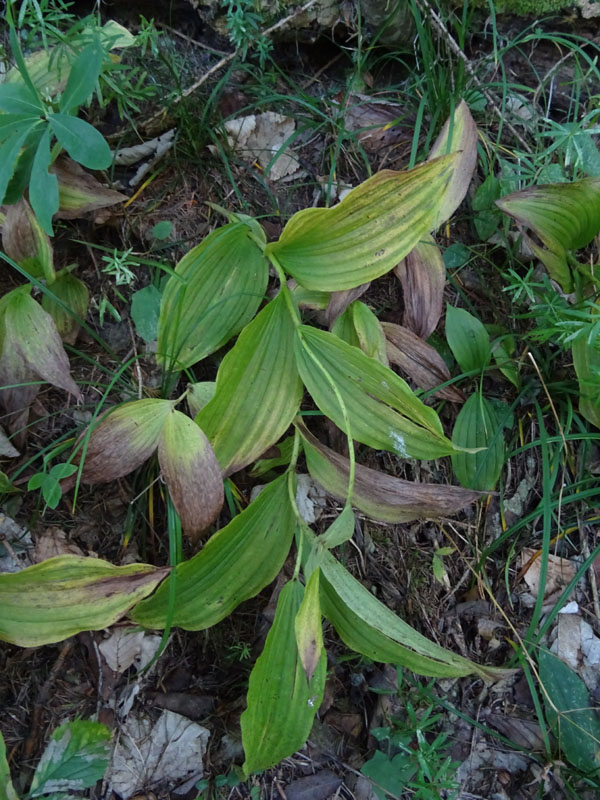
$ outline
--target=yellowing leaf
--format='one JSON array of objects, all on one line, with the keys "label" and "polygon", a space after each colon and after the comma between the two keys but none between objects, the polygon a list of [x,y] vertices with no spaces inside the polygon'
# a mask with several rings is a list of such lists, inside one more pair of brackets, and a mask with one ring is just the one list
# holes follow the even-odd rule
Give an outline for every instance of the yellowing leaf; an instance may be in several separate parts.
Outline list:
[{"label": "yellowing leaf", "polygon": [[450,155],[425,163],[405,172],[381,171],[350,192],[337,206],[329,209],[310,208],[297,212],[286,225],[278,242],[268,245],[264,254],[274,256],[284,269],[306,288],[325,291],[336,291],[353,288],[385,274],[410,252],[424,234],[441,222],[440,211],[445,189],[451,179],[456,156]]},{"label": "yellowing leaf", "polygon": [[2,228],[2,245],[7,255],[34,277],[42,277],[51,284],[55,277],[53,261],[53,248],[49,238],[40,225],[27,200],[23,196],[17,203],[6,206],[6,213]]},{"label": "yellowing leaf", "polygon": [[151,593],[169,571],[144,564],[136,564],[118,567],[96,558],[86,558],[70,555],[63,555],[43,562],[16,573],[0,573],[0,639],[24,647],[35,647],[60,641],[85,630],[100,630],[110,626],[120,618],[137,602]]},{"label": "yellowing leaf", "polygon": [[[200,552],[175,568],[175,607],[173,624],[188,630],[202,630],[212,626],[230,614],[237,605],[255,595],[277,576],[289,551],[295,524],[295,519],[288,492],[287,475],[283,475],[265,487],[255,500],[226,526],[211,537]],[[163,628],[167,622],[169,603],[169,585],[165,582],[154,595],[138,605],[130,615],[133,620],[147,628]]]},{"label": "yellowing leaf", "polygon": [[312,573],[306,584],[303,599],[294,621],[296,642],[300,659],[305,671],[307,684],[310,682],[320,662],[323,652],[323,639],[319,593],[319,570],[317,567]]},{"label": "yellowing leaf", "polygon": [[333,334],[302,325],[298,328],[295,345],[296,360],[301,377],[316,404],[337,426],[346,431],[344,416],[333,385],[343,400],[348,414],[352,438],[377,449],[389,450],[401,456],[428,459],[450,454],[454,449],[451,442],[445,437],[437,413],[419,400],[404,381],[391,370],[363,353],[360,349],[348,345]]},{"label": "yellowing leaf", "polygon": [[[173,407],[173,401],[157,399],[145,399],[128,402],[109,412],[96,427],[92,429],[87,446],[83,445],[78,450],[75,461],[84,460],[81,480],[87,483],[101,483],[114,480],[130,473],[146,461],[158,446],[164,425]],[[65,488],[75,483],[76,475],[62,483]],[[86,434],[82,434],[79,441],[84,443]]]},{"label": "yellowing leaf", "polygon": [[[400,523],[421,519],[449,516],[473,502],[480,496],[478,492],[454,486],[411,482],[394,477],[357,464],[355,470],[355,478],[352,504],[369,517],[383,522]],[[298,418],[295,423],[302,437],[304,451],[310,475],[329,493],[341,501],[345,501],[349,478],[349,460],[319,442]]]},{"label": "yellowing leaf", "polygon": [[191,384],[188,387],[188,392],[186,397],[191,415],[195,417],[214,396],[216,389],[216,384],[213,380]]},{"label": "yellowing leaf", "polygon": [[168,365],[175,364],[179,370],[190,366],[221,347],[253,318],[265,294],[268,277],[268,265],[259,247],[249,235],[259,226],[252,227],[235,221],[214,231],[182,258],[166,285],[162,300],[159,320],[157,353],[160,362]]},{"label": "yellowing leaf", "polygon": [[456,108],[452,117],[446,121],[431,150],[429,159],[437,158],[450,152],[458,155],[455,163],[452,177],[444,192],[443,201],[439,212],[440,216],[440,223],[451,217],[466,196],[477,162],[477,147],[478,135],[476,126],[466,102],[462,100]]},{"label": "yellowing leaf", "polygon": [[84,320],[87,314],[89,299],[89,290],[83,282],[70,273],[64,273],[59,275],[52,285],[51,292],[74,313],[70,313],[57,301],[45,293],[42,298],[42,307],[50,314],[54,321],[61,338],[69,344],[74,344],[78,334],[80,326],[74,315]]},{"label": "yellowing leaf", "polygon": [[302,586],[296,581],[290,581],[283,588],[279,596],[275,618],[263,651],[250,675],[247,699],[248,707],[241,717],[242,739],[246,757],[243,767],[245,775],[271,767],[303,746],[310,732],[314,718],[322,699],[326,672],[326,659],[322,655],[311,681],[307,682],[299,656],[295,638],[294,623],[301,604],[303,593]]},{"label": "yellowing leaf", "polygon": [[257,459],[264,451],[278,440],[291,423],[299,407],[302,395],[302,386],[293,356],[294,324],[282,293],[272,300],[242,332],[235,345],[222,361],[217,376],[215,397],[197,414],[196,421],[208,437],[224,474],[229,475]]},{"label": "yellowing leaf", "polygon": [[128,199],[126,195],[104,187],[95,177],[88,173],[78,164],[67,156],[62,154],[50,168],[50,172],[56,175],[58,181],[59,201],[59,209],[55,216],[59,219],[72,219],[81,217],[86,213],[123,202]]},{"label": "yellowing leaf", "polygon": [[529,229],[541,240],[544,247],[540,247],[534,240],[526,236],[527,242],[535,256],[543,262],[552,278],[557,281],[565,292],[572,292],[573,282],[567,258],[568,251],[584,247],[595,237],[600,229],[600,178],[593,177],[570,183],[551,184],[530,187],[499,199],[495,202],[503,211],[513,217],[523,232]]},{"label": "yellowing leaf", "polygon": [[352,346],[360,347],[366,355],[379,361],[386,366],[389,366],[386,350],[386,340],[382,326],[375,314],[363,303],[359,301],[354,301],[348,307],[337,319],[330,331]]},{"label": "yellowing leaf", "polygon": [[162,430],[158,444],[158,456],[161,469],[165,477],[171,498],[181,520],[183,530],[194,542],[211,525],[218,516],[222,507],[224,498],[223,482],[219,465],[209,442],[202,430],[190,418],[173,408],[168,414]]}]

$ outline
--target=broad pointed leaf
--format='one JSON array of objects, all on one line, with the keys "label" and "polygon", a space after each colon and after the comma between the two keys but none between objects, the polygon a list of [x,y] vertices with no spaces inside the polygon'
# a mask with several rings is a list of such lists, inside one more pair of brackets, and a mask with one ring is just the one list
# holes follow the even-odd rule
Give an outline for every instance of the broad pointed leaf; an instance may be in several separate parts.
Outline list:
[{"label": "broad pointed leaf", "polygon": [[6,747],[1,731],[0,733],[0,800],[19,800],[11,780],[10,771],[6,755]]},{"label": "broad pointed leaf", "polygon": [[[459,487],[406,481],[357,464],[355,470],[355,479],[352,504],[363,513],[372,518],[383,522],[402,523],[414,520],[450,516],[479,498],[479,493]],[[301,435],[308,469],[312,477],[329,493],[341,501],[345,500],[349,477],[349,460],[319,442],[298,418],[295,423]]]},{"label": "broad pointed leaf", "polygon": [[444,288],[446,280],[446,269],[439,249],[430,235],[424,235],[402,262],[398,264],[394,271],[402,284],[404,305],[403,326],[411,330],[423,339],[427,339],[436,328],[442,313]]},{"label": "broad pointed leaf", "polygon": [[351,345],[360,347],[366,355],[379,361],[386,366],[389,366],[386,350],[386,339],[382,325],[374,313],[363,303],[355,300],[337,319],[330,331]]},{"label": "broad pointed leaf", "polygon": [[191,415],[194,417],[213,399],[216,389],[216,382],[212,381],[206,381],[188,385],[188,392],[186,398]]},{"label": "broad pointed leaf", "polygon": [[158,458],[161,469],[165,477],[171,498],[181,520],[183,531],[195,542],[198,538],[217,518],[222,508],[224,497],[223,481],[217,460],[206,436],[196,423],[184,414],[173,408],[168,414],[161,433],[158,445]]},{"label": "broad pointed leaf", "polygon": [[348,414],[352,438],[377,449],[389,450],[401,456],[428,459],[450,454],[454,449],[450,441],[444,436],[441,424],[435,411],[422,403],[403,380],[391,370],[363,353],[360,349],[350,346],[331,333],[302,325],[298,329],[295,345],[296,360],[302,379],[320,410],[345,432],[346,426],[338,395],[342,398]]},{"label": "broad pointed leaf", "polygon": [[489,334],[480,320],[464,309],[448,305],[446,312],[446,322],[445,329],[447,342],[456,360],[463,371],[468,372],[475,370],[483,370],[489,364],[492,352]]},{"label": "broad pointed leaf", "polygon": [[83,120],[66,114],[52,113],[47,117],[51,128],[58,141],[71,157],[85,167],[98,170],[108,168],[112,162],[112,153],[102,134],[91,125]]},{"label": "broad pointed leaf", "polygon": [[224,474],[229,475],[257,459],[266,449],[277,441],[291,423],[299,407],[302,395],[302,386],[294,360],[294,323],[287,308],[284,297],[281,293],[270,302],[242,332],[235,345],[223,360],[217,375],[215,396],[198,414],[196,421],[209,438]]},{"label": "broad pointed leaf", "polygon": [[33,159],[29,183],[29,199],[41,226],[48,235],[53,236],[52,218],[59,207],[59,194],[57,176],[48,171],[51,161],[50,138],[50,130],[48,127],[42,135],[35,152]]},{"label": "broad pointed leaf", "polygon": [[169,571],[144,564],[136,564],[118,567],[99,559],[66,555],[53,558],[18,572],[0,574],[0,639],[24,647],[35,647],[60,641],[85,630],[99,630],[108,627],[118,620],[137,602],[151,593]]},{"label": "broad pointed leaf", "polygon": [[166,285],[162,298],[158,335],[158,359],[165,364],[174,364],[179,370],[190,366],[221,347],[252,319],[264,297],[268,279],[268,265],[258,245],[250,237],[252,230],[248,225],[236,222],[215,230],[182,258]]},{"label": "broad pointed leaf", "polygon": [[572,346],[573,362],[579,385],[579,401],[578,405],[580,413],[590,422],[597,427],[600,427],[600,352],[595,346],[594,342],[590,343],[583,337],[574,342]]},{"label": "broad pointed leaf", "polygon": [[305,672],[307,684],[309,684],[321,660],[323,652],[323,637],[320,604],[319,576],[321,571],[317,568],[312,573],[307,581],[302,602],[295,618],[294,625],[298,653]]},{"label": "broad pointed leaf", "polygon": [[64,90],[59,100],[59,108],[62,113],[67,113],[82,106],[88,99],[95,89],[102,65],[104,54],[103,50],[98,39],[82,49],[73,64]]},{"label": "broad pointed leaf", "polygon": [[460,448],[470,449],[481,448],[478,452],[458,452],[452,456],[452,464],[454,472],[460,484],[474,490],[489,491],[494,489],[501,473],[504,462],[504,437],[495,407],[484,397],[476,392],[468,398],[457,417],[452,434],[452,441]]},{"label": "broad pointed leaf", "polygon": [[440,223],[452,216],[466,196],[477,162],[477,145],[478,137],[477,128],[467,104],[463,99],[456,108],[452,117],[446,121],[430,152],[430,159],[436,158],[449,153],[457,153],[458,157],[455,163],[452,177],[445,191],[440,210]]},{"label": "broad pointed leaf", "polygon": [[[175,610],[172,623],[187,630],[202,630],[210,627],[229,615],[242,601],[254,596],[277,576],[289,551],[294,529],[295,519],[288,492],[288,476],[284,475],[269,484],[245,510],[209,539],[201,551],[189,560],[177,565],[175,584]],[[163,628],[167,622],[169,603],[169,586],[166,582],[154,595],[141,603],[130,614],[134,621],[148,628]]]},{"label": "broad pointed leaf", "polygon": [[[158,447],[164,426],[173,408],[173,401],[158,399],[143,399],[126,403],[111,411],[92,429],[86,448],[85,443],[87,432],[80,437],[75,461],[84,460],[81,481],[88,483],[101,483],[114,480],[130,473],[146,461]],[[76,475],[62,483],[65,489],[75,484]]]},{"label": "broad pointed leaf", "polygon": [[278,242],[268,245],[265,254],[274,256],[288,273],[308,289],[335,291],[353,288],[385,274],[410,252],[424,234],[441,222],[440,212],[445,190],[451,178],[456,157],[449,155],[426,163],[406,172],[381,171],[350,192],[337,206],[329,209],[306,209],[296,213],[287,224]]},{"label": "broad pointed leaf", "polygon": [[[345,569],[329,551],[323,551],[319,561],[321,572],[321,596],[324,613],[347,644],[359,652],[365,652],[370,646],[386,648],[386,662],[404,664],[414,671],[423,674],[442,677],[476,674],[483,676],[492,672],[434,643],[412,628],[383,604]],[[305,535],[312,546],[316,541],[316,537],[304,530]],[[387,658],[393,650],[397,651],[395,658]]]},{"label": "broad pointed leaf", "polygon": [[[382,328],[387,340],[387,353],[390,362],[405,372],[416,385],[423,389],[431,389],[450,379],[450,373],[443,359],[434,348],[407,328],[393,323],[382,323]],[[452,402],[464,402],[464,395],[451,385],[438,390],[434,395]]]},{"label": "broad pointed leaf", "polygon": [[53,261],[53,248],[48,236],[41,226],[24,196],[20,201],[6,207],[6,214],[2,229],[2,243],[5,253],[34,277],[44,277],[47,283],[52,283],[55,277]]},{"label": "broad pointed leaf", "polygon": [[502,198],[496,202],[500,209],[514,218],[522,231],[531,230],[545,246],[541,247],[528,236],[528,243],[534,253],[545,265],[551,277],[559,283],[565,292],[572,292],[573,284],[567,257],[568,251],[580,249],[588,244],[600,231],[600,178],[594,177],[571,183],[552,184],[530,187]]},{"label": "broad pointed leaf", "polygon": [[[83,282],[71,273],[64,272],[52,283],[51,292],[57,299],[44,292],[42,299],[42,307],[53,319],[59,334],[63,340],[69,344],[74,344],[79,333],[80,325],[77,318],[85,320],[87,314],[89,302],[89,290]],[[65,310],[65,305],[69,310]]]},{"label": "broad pointed leaf", "polygon": [[303,593],[302,586],[296,581],[290,581],[283,588],[279,597],[274,622],[267,638],[263,652],[258,659],[250,676],[247,699],[248,707],[241,717],[242,739],[246,757],[243,767],[245,775],[271,767],[303,746],[310,732],[314,718],[322,699],[325,684],[326,662],[323,654],[312,679],[308,684],[298,653],[294,629],[294,622],[302,600]]}]

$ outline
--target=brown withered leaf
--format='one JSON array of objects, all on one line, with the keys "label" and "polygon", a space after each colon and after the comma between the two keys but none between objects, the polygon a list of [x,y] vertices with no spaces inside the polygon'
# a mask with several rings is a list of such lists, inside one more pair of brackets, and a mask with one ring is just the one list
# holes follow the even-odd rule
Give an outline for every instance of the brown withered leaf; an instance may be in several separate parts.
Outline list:
[{"label": "brown withered leaf", "polygon": [[442,313],[443,305],[443,295],[446,276],[445,266],[439,249],[430,235],[425,235],[408,256],[395,267],[394,272],[401,282],[403,291],[404,305],[403,325],[423,339],[427,339],[436,328]]},{"label": "brown withered leaf", "polygon": [[169,414],[163,427],[158,445],[158,456],[161,469],[165,477],[171,498],[181,520],[183,531],[195,542],[219,515],[224,501],[224,488],[220,467],[207,437],[197,424],[183,413],[173,409]]},{"label": "brown withered leaf", "polygon": [[369,287],[371,282],[367,282],[352,289],[339,291],[331,293],[330,299],[326,311],[326,323],[330,330],[336,320],[346,309],[349,305],[365,293]]},{"label": "brown withered leaf", "polygon": [[[86,483],[104,483],[124,476],[136,469],[156,450],[165,421],[173,406],[171,401],[151,398],[128,402],[109,412],[92,431],[86,447],[85,442],[88,430],[81,434],[76,445],[79,449],[72,460],[77,464],[84,458],[81,480]],[[76,483],[78,473],[60,482],[64,492],[68,491]]]},{"label": "brown withered leaf", "polygon": [[[474,491],[452,486],[411,482],[400,479],[357,464],[352,504],[366,515],[376,520],[393,523],[409,522],[416,519],[431,518],[450,515],[473,502],[484,494]],[[310,433],[302,421],[298,417],[294,423],[302,436],[307,465],[311,476],[333,496],[344,503],[347,492],[349,473],[349,460],[324,445]]]},{"label": "brown withered leaf", "polygon": [[375,97],[359,93],[350,93],[347,98],[344,117],[346,130],[356,132],[358,141],[367,152],[379,154],[382,148],[396,145],[400,142],[409,143],[411,136],[407,129],[396,124],[400,121],[406,119],[406,107]]},{"label": "brown withered leaf", "polygon": [[49,170],[57,176],[59,188],[59,209],[54,218],[61,219],[72,219],[81,217],[87,212],[107,207],[128,200],[127,196],[116,191],[104,187],[95,177],[88,173],[79,165],[71,159],[61,155]]},{"label": "brown withered leaf", "polygon": [[6,435],[1,426],[0,429],[0,457],[13,458],[19,456],[19,452],[13,445],[9,439]]},{"label": "brown withered leaf", "polygon": [[38,222],[27,200],[23,197],[16,203],[7,206],[2,231],[2,245],[6,254],[35,277],[43,277],[50,282],[54,279],[55,274],[53,264],[53,249],[50,239]]},{"label": "brown withered leaf", "polygon": [[[387,353],[389,361],[405,372],[420,388],[428,390],[450,379],[450,373],[444,361],[437,351],[411,331],[405,327],[392,323],[382,322],[382,326],[387,342]],[[435,396],[454,402],[463,403],[465,398],[459,390],[452,386],[448,386],[435,392]]]}]

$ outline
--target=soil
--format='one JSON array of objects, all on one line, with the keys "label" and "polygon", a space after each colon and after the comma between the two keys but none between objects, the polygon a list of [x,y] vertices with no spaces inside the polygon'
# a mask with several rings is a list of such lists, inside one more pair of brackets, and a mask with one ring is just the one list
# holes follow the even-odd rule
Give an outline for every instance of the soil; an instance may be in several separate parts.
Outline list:
[{"label": "soil", "polygon": [[[295,211],[324,201],[316,188],[319,177],[328,176],[331,153],[338,146],[335,112],[329,105],[330,124],[308,129],[294,142],[302,172],[288,181],[272,182],[258,166],[229,153],[229,173],[208,147],[222,118],[235,116],[256,99],[258,89],[247,71],[236,69],[222,91],[215,90],[221,71],[168,113],[179,131],[175,147],[163,158],[147,186],[128,187],[135,168],[117,168],[111,178],[132,200],[89,218],[61,225],[53,247],[58,268],[75,261],[93,299],[87,321],[109,346],[108,352],[83,331],[70,354],[74,377],[85,388],[83,405],[75,413],[58,390],[42,390],[32,410],[29,436],[20,458],[9,465],[19,467],[63,435],[73,435],[98,400],[98,385],[146,347],[131,325],[128,299],[148,282],[148,273],[140,268],[132,285],[116,292],[113,280],[103,272],[102,248],[124,250],[171,265],[223,220],[205,203],[210,202],[259,217],[271,239]],[[253,780],[214,796],[249,797],[253,785],[260,785],[264,798],[370,798],[359,770],[378,746],[371,732],[395,717],[403,720],[419,686],[429,686],[429,696],[441,700],[439,730],[449,733],[449,754],[461,779],[460,798],[522,799],[564,796],[559,769],[545,770],[534,703],[521,670],[491,687],[474,678],[431,682],[404,675],[399,688],[395,669],[350,655],[331,629],[326,629],[328,676],[325,698],[306,748]],[[132,669],[113,674],[98,654],[105,632],[83,633],[61,644],[25,650],[5,644],[0,649],[0,709],[9,762],[18,787],[26,786],[51,731],[66,719],[93,717],[118,728],[115,702],[130,685],[140,686],[136,703],[148,709],[170,708],[199,722],[211,732],[204,768],[207,777],[225,774],[241,760],[239,724],[249,672],[264,643],[281,583],[277,582],[211,630],[197,633],[173,630],[167,650],[147,676]],[[503,667],[513,656],[514,631],[521,636],[527,628],[531,610],[519,604],[519,577],[510,541],[495,550],[486,561],[485,578],[497,605],[472,574],[472,548],[481,555],[511,520],[500,522],[500,498],[494,494],[451,520],[382,526],[363,517],[345,556],[347,568],[406,621],[440,644],[479,662]],[[162,566],[168,562],[165,513],[157,490],[152,508],[143,494],[148,478],[144,473],[106,486],[82,487],[74,509],[70,495],[55,510],[43,509],[33,492],[10,496],[2,511],[40,538],[46,528],[64,530],[68,544],[116,564],[139,560]],[[163,28],[166,45],[180,54],[181,86],[190,85],[220,58],[211,49],[229,52],[229,43],[203,27],[191,6],[182,0],[165,12],[163,5],[112,3],[103,12],[135,30],[140,10]],[[324,38],[312,44],[276,45],[273,58],[283,72],[318,106],[324,96],[343,92],[349,68],[345,42]],[[410,156],[414,112],[407,108],[392,135],[381,132],[380,139],[360,147],[346,141],[338,150],[335,180],[354,185],[381,168],[402,169]],[[551,79],[565,86],[575,75],[568,60],[545,44],[506,64],[512,80],[545,92]],[[477,262],[448,285],[447,300],[454,302],[459,288],[474,302],[486,322],[506,321],[496,270]],[[453,483],[450,467],[443,462],[401,462],[392,455],[363,449],[358,452],[362,463],[409,480]],[[541,469],[533,450],[512,459],[502,490],[503,498],[525,497],[517,514],[524,515],[537,502]],[[385,321],[402,322],[402,291],[392,273],[372,285],[362,298]],[[361,91],[393,103],[403,100],[398,91],[385,92],[406,78],[401,65],[387,63],[378,71],[364,75]],[[139,359],[139,371],[127,366],[114,397],[136,396],[140,382],[151,395],[160,380],[150,351]],[[110,112],[99,123],[114,147],[136,144],[136,136]],[[550,24],[597,42],[600,26],[565,17]],[[481,27],[468,44],[467,55],[477,61],[492,50],[481,18]],[[474,241],[470,224],[460,212],[444,243]],[[431,564],[436,550],[451,543],[455,553],[444,560],[445,582],[434,581]],[[197,367],[195,380],[213,380],[222,352]],[[256,480],[244,472],[233,477],[245,503]],[[529,24],[528,20],[501,19],[500,34],[509,37]],[[568,92],[554,91],[549,112],[561,119]],[[165,219],[173,225],[168,241],[155,241],[150,231]],[[121,323],[100,314],[100,298],[107,297],[122,317]],[[440,413],[445,428],[450,431],[458,408],[449,402]],[[280,77],[274,74],[265,96],[290,92]],[[168,786],[139,786],[148,797],[168,797]],[[19,283],[14,273],[1,273],[2,293]],[[158,109],[153,102],[140,110],[139,126]],[[323,426],[319,436],[338,450],[335,434]],[[159,63],[153,64],[153,79],[169,82]],[[301,782],[318,773],[328,778],[320,785]],[[522,747],[505,746],[492,732],[496,731]],[[321,526],[340,508],[331,500]],[[510,393],[505,384],[495,384],[496,394]],[[281,112],[276,100],[262,108]],[[600,86],[588,85],[588,95],[598,94]],[[229,511],[223,510],[220,525],[227,523]],[[193,799],[197,789],[178,796]],[[289,578],[293,562],[282,569]]]}]

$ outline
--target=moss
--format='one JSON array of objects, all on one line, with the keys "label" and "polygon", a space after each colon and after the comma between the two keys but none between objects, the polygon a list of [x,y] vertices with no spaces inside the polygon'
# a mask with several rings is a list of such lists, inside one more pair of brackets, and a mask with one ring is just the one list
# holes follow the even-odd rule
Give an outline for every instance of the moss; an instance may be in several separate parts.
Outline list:
[{"label": "moss", "polygon": [[[533,14],[539,15],[554,12],[562,11],[571,8],[577,4],[572,0],[497,0],[494,4],[497,13],[511,13],[520,15]],[[483,7],[487,6],[487,0],[477,0],[477,4]]]}]

